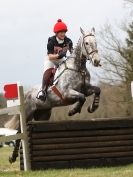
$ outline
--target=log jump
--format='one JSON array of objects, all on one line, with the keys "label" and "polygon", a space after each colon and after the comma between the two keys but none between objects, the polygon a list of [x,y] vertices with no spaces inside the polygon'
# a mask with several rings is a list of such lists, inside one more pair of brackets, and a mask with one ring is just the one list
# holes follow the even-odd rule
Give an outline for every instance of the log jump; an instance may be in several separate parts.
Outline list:
[{"label": "log jump", "polygon": [[[96,119],[84,121],[67,121],[51,122],[33,121],[28,123],[28,135],[30,150],[30,154],[31,170],[41,170],[49,168],[70,168],[79,167],[84,168],[92,166],[122,165],[133,162],[133,119],[125,118],[114,119],[110,118],[111,119]],[[23,168],[23,161],[22,150],[20,156],[20,164],[22,170]]]}]

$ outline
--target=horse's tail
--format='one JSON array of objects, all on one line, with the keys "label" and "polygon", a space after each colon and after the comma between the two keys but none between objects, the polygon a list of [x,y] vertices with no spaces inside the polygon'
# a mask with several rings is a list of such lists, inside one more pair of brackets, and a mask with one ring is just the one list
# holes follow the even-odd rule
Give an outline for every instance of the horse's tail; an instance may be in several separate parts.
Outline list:
[{"label": "horse's tail", "polygon": [[14,129],[18,130],[19,126],[19,120],[20,122],[19,117],[19,115],[14,115],[11,119],[4,124],[4,127],[7,128]]}]

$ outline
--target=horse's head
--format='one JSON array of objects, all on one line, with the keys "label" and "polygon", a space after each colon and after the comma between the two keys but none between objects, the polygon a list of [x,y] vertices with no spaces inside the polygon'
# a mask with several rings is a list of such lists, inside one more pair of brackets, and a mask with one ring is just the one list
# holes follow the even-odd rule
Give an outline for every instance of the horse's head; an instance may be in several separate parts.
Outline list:
[{"label": "horse's head", "polygon": [[82,38],[81,49],[81,53],[84,57],[92,62],[94,66],[98,67],[99,65],[100,67],[100,60],[97,48],[97,45],[95,35],[95,30],[96,29],[92,28],[91,32],[84,32],[84,31],[81,27],[80,30],[82,34]]}]

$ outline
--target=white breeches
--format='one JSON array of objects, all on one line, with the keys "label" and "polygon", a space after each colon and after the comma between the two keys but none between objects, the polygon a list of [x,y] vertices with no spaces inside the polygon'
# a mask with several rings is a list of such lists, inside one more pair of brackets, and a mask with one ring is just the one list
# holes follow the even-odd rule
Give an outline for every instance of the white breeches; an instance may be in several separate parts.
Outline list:
[{"label": "white breeches", "polygon": [[54,68],[58,66],[58,64],[62,63],[65,59],[65,58],[54,60],[49,60],[47,56],[44,61],[44,73],[47,69],[52,68]]}]

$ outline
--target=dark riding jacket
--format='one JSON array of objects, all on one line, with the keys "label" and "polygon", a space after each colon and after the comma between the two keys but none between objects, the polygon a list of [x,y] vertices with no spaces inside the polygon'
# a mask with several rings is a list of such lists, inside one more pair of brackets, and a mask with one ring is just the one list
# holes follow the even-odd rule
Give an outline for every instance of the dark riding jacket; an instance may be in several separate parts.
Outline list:
[{"label": "dark riding jacket", "polygon": [[53,37],[49,37],[47,47],[47,54],[60,54],[58,53],[62,51],[62,50],[67,53],[67,50],[69,50],[71,54],[73,48],[73,44],[71,39],[65,36],[64,41],[63,43],[59,44],[56,38],[56,36],[51,36]]}]

